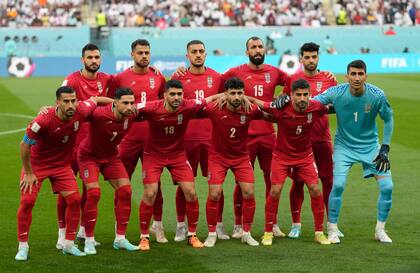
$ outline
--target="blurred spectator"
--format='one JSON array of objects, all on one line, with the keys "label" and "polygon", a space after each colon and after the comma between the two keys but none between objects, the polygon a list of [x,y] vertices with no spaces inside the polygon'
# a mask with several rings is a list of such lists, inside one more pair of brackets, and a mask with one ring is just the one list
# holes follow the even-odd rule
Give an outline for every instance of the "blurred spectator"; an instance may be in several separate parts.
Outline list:
[{"label": "blurred spectator", "polygon": [[17,44],[16,43],[11,37],[7,36],[4,39],[4,49],[7,57],[12,57],[16,55],[17,48]]},{"label": "blurred spectator", "polygon": [[331,37],[327,35],[323,42],[324,50],[326,53],[331,54],[337,54],[337,52],[334,46],[333,41],[329,38]]},{"label": "blurred spectator", "polygon": [[410,53],[409,48],[407,47],[405,47],[402,52],[403,53]]},{"label": "blurred spectator", "polygon": [[292,37],[293,35],[291,31],[291,28],[287,28],[287,30],[285,34],[285,37]]},{"label": "blurred spectator", "polygon": [[370,52],[370,48],[366,47],[367,48],[362,47],[360,50],[360,53],[365,54],[369,54]]},{"label": "blurred spectator", "polygon": [[385,35],[392,36],[396,35],[396,33],[392,26],[387,27],[389,28],[384,32]]},{"label": "blurred spectator", "polygon": [[213,55],[218,56],[223,56],[224,54],[224,52],[220,49],[217,49],[213,50]]},{"label": "blurred spectator", "polygon": [[97,34],[97,39],[100,39],[102,35],[101,34],[102,29],[107,25],[106,14],[101,10],[96,14],[96,18]]}]

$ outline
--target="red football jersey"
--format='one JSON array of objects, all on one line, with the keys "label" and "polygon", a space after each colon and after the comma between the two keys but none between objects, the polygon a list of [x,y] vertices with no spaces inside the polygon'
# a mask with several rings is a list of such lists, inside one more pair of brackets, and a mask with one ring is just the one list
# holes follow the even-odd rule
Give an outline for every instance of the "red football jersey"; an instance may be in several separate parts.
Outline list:
[{"label": "red football jersey", "polygon": [[[310,85],[311,96],[314,97],[319,94],[323,92],[327,89],[333,86],[337,85],[337,82],[331,79],[327,78],[326,74],[322,73],[318,73],[313,76],[306,76],[302,70],[290,76],[288,80],[287,80],[283,90],[283,93],[290,95],[292,88],[292,83],[299,79],[305,79]],[[314,122],[311,137],[311,142],[331,141],[331,137],[329,127],[329,120],[326,114],[319,119]]]},{"label": "red football jersey", "polygon": [[89,132],[87,136],[80,145],[79,149],[79,153],[87,154],[102,162],[106,162],[110,161],[118,155],[118,151],[117,147],[130,128],[136,117],[134,116],[124,117],[120,120],[117,120],[113,112],[113,105],[111,104],[105,106],[99,107],[92,113],[88,120],[90,121]]},{"label": "red football jersey", "polygon": [[302,113],[295,111],[291,102],[280,111],[270,107],[271,102],[266,102],[264,105],[264,110],[274,115],[278,125],[277,138],[273,153],[274,153],[281,157],[284,161],[291,162],[296,162],[306,158],[312,153],[312,149],[310,137],[315,122],[323,116],[327,114],[327,108],[318,101],[311,100],[307,109],[304,113]]},{"label": "red football jersey", "polygon": [[221,110],[215,103],[211,103],[203,110],[203,114],[211,119],[213,127],[212,145],[211,143],[210,153],[214,154],[218,154],[223,158],[232,159],[249,154],[247,146],[248,136],[248,132],[251,121],[257,119],[263,119],[263,112],[258,107],[253,106],[253,110],[247,113],[241,107],[241,110],[237,112],[233,112],[229,110],[224,106]]},{"label": "red football jersey", "polygon": [[[116,88],[123,87],[129,87],[134,93],[136,103],[142,103],[148,101],[157,100],[163,97],[163,94],[165,90],[165,83],[166,81],[163,75],[156,75],[154,71],[149,68],[147,73],[142,74],[133,72],[132,68],[128,68],[115,76],[109,95],[110,97],[114,97]],[[125,137],[128,139],[136,140],[143,143],[148,135],[149,127],[147,122],[135,122]]]},{"label": "red football jersey", "polygon": [[[244,81],[246,95],[265,101],[272,101],[275,93],[275,89],[277,85],[284,85],[288,77],[287,73],[271,65],[264,64],[262,69],[258,70],[251,69],[248,64],[242,64],[242,65],[232,68],[223,74],[223,79],[226,80],[231,77],[237,77]],[[252,122],[249,129],[249,135],[259,135],[274,134],[274,125],[269,122],[261,120],[257,120]]]},{"label": "red football jersey", "polygon": [[72,157],[72,150],[76,140],[76,136],[81,126],[86,119],[96,107],[96,103],[91,100],[87,100],[79,103],[73,118],[68,121],[63,121],[59,119],[56,113],[56,108],[49,109],[48,113],[39,115],[30,123],[26,130],[26,133],[29,139],[36,141],[36,144],[31,146],[31,164],[40,165],[65,166],[71,163]]},{"label": "red football jersey", "polygon": [[[71,87],[75,90],[77,99],[80,101],[84,101],[87,100],[93,96],[107,96],[110,87],[113,80],[113,75],[101,72],[97,72],[96,79],[88,79],[84,77],[80,71],[76,71],[66,77],[63,82],[61,86],[67,86]],[[81,141],[87,136],[89,129],[89,123],[84,123],[80,130],[76,141],[76,145],[80,144]]]},{"label": "red football jersey", "polygon": [[184,146],[184,135],[190,119],[206,106],[205,100],[184,100],[175,113],[168,112],[164,107],[164,100],[155,101],[143,103],[137,105],[139,117],[148,121],[150,130],[149,131],[149,136],[147,137],[144,149],[144,153],[154,153],[167,156],[179,153],[185,151]]},{"label": "red football jersey", "polygon": [[[188,70],[184,76],[180,76],[173,75],[171,79],[176,79],[180,81],[183,85],[184,97],[186,99],[195,99],[199,100],[216,94],[223,91],[222,80],[221,74],[210,68],[206,67],[205,73],[201,74],[193,74]],[[211,140],[212,132],[212,128],[210,119],[200,119],[202,120],[194,119],[190,120],[187,130],[185,134],[185,140],[191,140],[189,141],[199,140]]]}]

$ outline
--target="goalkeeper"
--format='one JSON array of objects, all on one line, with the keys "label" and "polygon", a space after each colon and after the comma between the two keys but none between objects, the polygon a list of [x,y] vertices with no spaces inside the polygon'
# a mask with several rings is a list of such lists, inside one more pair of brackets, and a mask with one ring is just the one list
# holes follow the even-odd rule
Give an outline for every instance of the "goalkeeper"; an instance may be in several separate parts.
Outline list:
[{"label": "goalkeeper", "polygon": [[[337,224],[342,201],[342,197],[348,173],[353,164],[358,162],[362,163],[365,178],[373,177],[377,180],[380,191],[378,202],[378,212],[375,233],[375,239],[383,243],[391,243],[392,241],[385,231],[385,223],[388,217],[392,203],[392,193],[393,187],[388,156],[393,128],[393,114],[390,106],[383,91],[374,85],[366,83],[366,64],[360,60],[355,60],[348,64],[346,76],[348,83],[329,88],[323,93],[313,98],[324,104],[332,104],[337,114],[337,131],[335,137],[333,158],[334,164],[333,177],[333,187],[329,199],[328,228],[328,239],[333,243],[340,243]],[[378,132],[375,120],[378,114],[384,122],[383,141],[382,146],[379,145]],[[280,97],[272,104],[278,108],[284,106],[284,98]]]}]

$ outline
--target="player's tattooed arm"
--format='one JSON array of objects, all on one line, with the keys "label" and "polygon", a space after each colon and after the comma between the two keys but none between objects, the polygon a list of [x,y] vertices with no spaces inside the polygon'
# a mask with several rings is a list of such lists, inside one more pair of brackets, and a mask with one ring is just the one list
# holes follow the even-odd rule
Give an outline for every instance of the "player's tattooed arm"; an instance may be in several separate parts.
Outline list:
[{"label": "player's tattooed arm", "polygon": [[30,158],[30,145],[24,141],[23,140],[20,144],[20,152],[23,168],[24,173],[23,178],[20,182],[20,189],[22,193],[25,193],[29,191],[29,195],[30,193],[31,195],[33,186],[37,184],[38,182],[37,178],[33,172],[31,167]]}]

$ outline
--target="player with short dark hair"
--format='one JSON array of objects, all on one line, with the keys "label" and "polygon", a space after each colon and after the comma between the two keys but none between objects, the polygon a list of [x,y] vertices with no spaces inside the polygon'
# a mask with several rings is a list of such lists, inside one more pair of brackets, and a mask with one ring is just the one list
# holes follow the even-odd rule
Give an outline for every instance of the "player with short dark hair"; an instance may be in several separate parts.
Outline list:
[{"label": "player with short dark hair", "polygon": [[272,245],[273,237],[272,226],[276,218],[282,187],[288,175],[296,177],[307,185],[311,198],[311,206],[314,219],[315,233],[315,241],[321,244],[330,244],[323,232],[324,210],[322,195],[318,187],[318,173],[312,150],[311,141],[311,131],[315,122],[320,118],[327,113],[327,108],[317,101],[310,100],[310,86],[308,82],[302,78],[292,83],[291,102],[282,109],[278,110],[274,109],[272,102],[264,102],[250,97],[250,101],[255,103],[263,109],[274,115],[278,125],[277,138],[276,144],[273,153],[273,159],[271,167],[271,190],[266,200],[265,211],[265,231],[262,241],[262,245]]},{"label": "player with short dark hair", "polygon": [[[162,98],[165,87],[165,78],[159,73],[155,73],[155,69],[151,68],[150,64],[151,54],[151,49],[150,44],[147,40],[141,39],[136,39],[131,45],[131,56],[133,60],[133,66],[114,76],[113,87],[110,93],[113,93],[114,88],[125,87],[129,87],[134,93],[135,103],[142,103]],[[134,123],[119,145],[119,152],[124,165],[130,178],[130,180],[139,160],[143,158],[144,146],[149,129],[148,123],[144,121]],[[153,213],[154,221],[150,231],[156,236],[157,242],[162,243],[168,242],[165,236],[162,221],[162,211],[163,201],[161,191],[159,186]]]},{"label": "player with short dark hair", "polygon": [[[102,62],[102,58],[100,50],[98,46],[88,42],[82,49],[81,61],[83,66],[82,69],[68,75],[63,81],[62,86],[69,86],[75,90],[77,99],[80,101],[85,101],[92,97],[101,96],[107,96],[108,90],[112,81],[112,75],[104,73],[99,71]],[[66,204],[61,195],[58,195],[57,202],[57,209],[59,232],[58,240],[56,246],[56,247],[61,250],[64,237],[66,225],[65,218]],[[85,122],[81,127],[76,139],[76,141],[73,152],[72,168],[76,176],[78,174],[79,168],[77,160],[77,154],[78,148],[82,140],[86,137],[89,130],[89,122]],[[86,201],[86,191],[84,185],[81,200],[81,209],[83,215],[83,208]],[[83,223],[82,223],[76,238],[84,239],[85,235]]]},{"label": "player with short dark hair", "polygon": [[199,206],[194,184],[194,178],[191,167],[186,157],[184,145],[184,135],[188,125],[189,120],[205,107],[207,101],[213,101],[218,95],[199,100],[183,100],[183,93],[182,84],[177,80],[173,80],[166,81],[166,89],[164,93],[164,99],[150,102],[144,102],[138,105],[138,114],[144,119],[148,121],[150,130],[144,148],[143,178],[144,190],[139,210],[141,235],[140,240],[140,249],[145,251],[150,249],[149,238],[149,225],[153,211],[153,207],[158,189],[158,184],[163,168],[167,168],[170,172],[174,183],[177,183],[184,193],[186,201],[186,213],[188,221],[188,243],[195,248],[204,247],[196,235],[196,230],[199,213]]},{"label": "player with short dark hair", "polygon": [[129,177],[121,160],[117,147],[135,120],[134,111],[134,93],[128,88],[118,88],[115,93],[114,98],[114,102],[110,105],[99,107],[93,112],[89,119],[90,123],[89,131],[87,136],[80,145],[78,153],[78,159],[81,177],[86,187],[87,198],[82,217],[82,223],[84,224],[86,235],[84,251],[87,255],[92,255],[96,254],[94,231],[97,219],[98,211],[98,204],[101,194],[99,183],[99,174],[102,173],[105,180],[108,180],[111,185],[115,190],[117,199],[114,203],[114,209],[116,220],[116,236],[112,246],[116,249],[125,249],[129,251],[133,251],[138,250],[138,247],[131,244],[125,237],[126,230],[130,215],[131,209],[131,186]]},{"label": "player with short dark hair", "polygon": [[[324,104],[333,104],[337,117],[337,132],[335,136],[333,158],[334,156],[333,187],[329,199],[328,228],[328,239],[333,243],[340,243],[337,224],[342,201],[342,196],[345,186],[348,173],[354,163],[362,163],[364,178],[374,177],[379,185],[379,194],[377,220],[374,238],[380,242],[385,243],[391,243],[392,241],[385,231],[385,226],[392,204],[393,181],[391,175],[388,155],[393,129],[393,114],[392,109],[383,91],[379,88],[367,82],[366,64],[361,60],[354,60],[348,64],[346,77],[348,82],[329,89],[314,98]],[[376,121],[378,114],[384,122],[382,145],[379,145],[378,131]]]},{"label": "player with short dark hair", "polygon": [[95,98],[78,103],[75,92],[71,87],[64,86],[56,89],[56,107],[51,107],[46,114],[39,114],[29,125],[20,146],[23,166],[20,180],[21,196],[20,203],[17,215],[19,249],[15,259],[20,261],[28,259],[29,246],[28,244],[29,230],[32,218],[32,211],[43,181],[46,177],[51,181],[53,192],[61,195],[66,204],[65,219],[67,224],[62,245],[62,253],[78,256],[86,255],[74,245],[74,241],[80,216],[80,197],[75,177],[71,168],[72,150],[75,144],[77,134],[82,125],[95,108],[97,102],[111,102],[106,98]]},{"label": "player with short dark hair", "polygon": [[232,170],[243,195],[242,207],[243,211],[241,226],[243,226],[242,241],[251,246],[259,246],[258,242],[252,238],[250,231],[255,211],[254,182],[254,175],[247,146],[248,132],[248,128],[251,121],[255,119],[260,119],[264,117],[263,112],[257,107],[251,107],[251,111],[246,111],[242,106],[244,99],[244,82],[238,78],[230,78],[225,81],[224,85],[226,100],[226,105],[221,108],[216,104],[211,104],[203,111],[203,115],[211,119],[213,127],[213,139],[209,153],[209,172],[208,176],[209,192],[206,207],[206,213],[209,233],[204,245],[207,247],[213,247],[218,239],[216,228],[219,204],[222,192],[222,188],[228,169]]},{"label": "player with short dark hair", "polygon": [[[207,55],[205,46],[203,42],[199,40],[192,40],[187,43],[187,51],[186,56],[189,62],[189,66],[183,75],[174,74],[171,79],[177,79],[183,84],[184,96],[185,99],[202,99],[209,96],[217,94],[223,90],[221,75],[216,71],[205,65],[205,61]],[[206,118],[204,119],[194,119],[190,120],[185,136],[185,147],[188,160],[190,162],[195,178],[197,175],[198,168],[200,164],[202,176],[207,177],[208,173],[208,153],[210,148],[212,136],[212,125],[210,119]],[[186,239],[185,210],[185,196],[179,186],[176,193],[177,229],[176,227],[175,241],[181,241]],[[222,192],[222,197],[220,198],[217,228],[218,239],[230,239],[224,230],[222,221],[224,200]]]},{"label": "player with short dark hair", "polygon": [[[311,131],[311,138],[312,148],[319,173],[318,174],[322,184],[324,204],[328,213],[328,200],[333,182],[333,173],[332,148],[331,137],[329,129],[329,124],[327,115],[323,115],[320,119],[314,120],[313,128]],[[303,70],[291,75],[284,86],[283,93],[290,95],[292,88],[292,83],[299,79],[305,79],[310,85],[311,96],[313,97],[321,93],[330,87],[335,86],[337,82],[318,70],[319,54],[319,45],[311,42],[302,45],[300,49],[300,61],[303,67]],[[292,217],[292,227],[288,237],[294,239],[299,237],[301,232],[301,217],[300,219],[302,205],[304,198],[304,183],[294,179],[290,192],[290,206]]]}]

